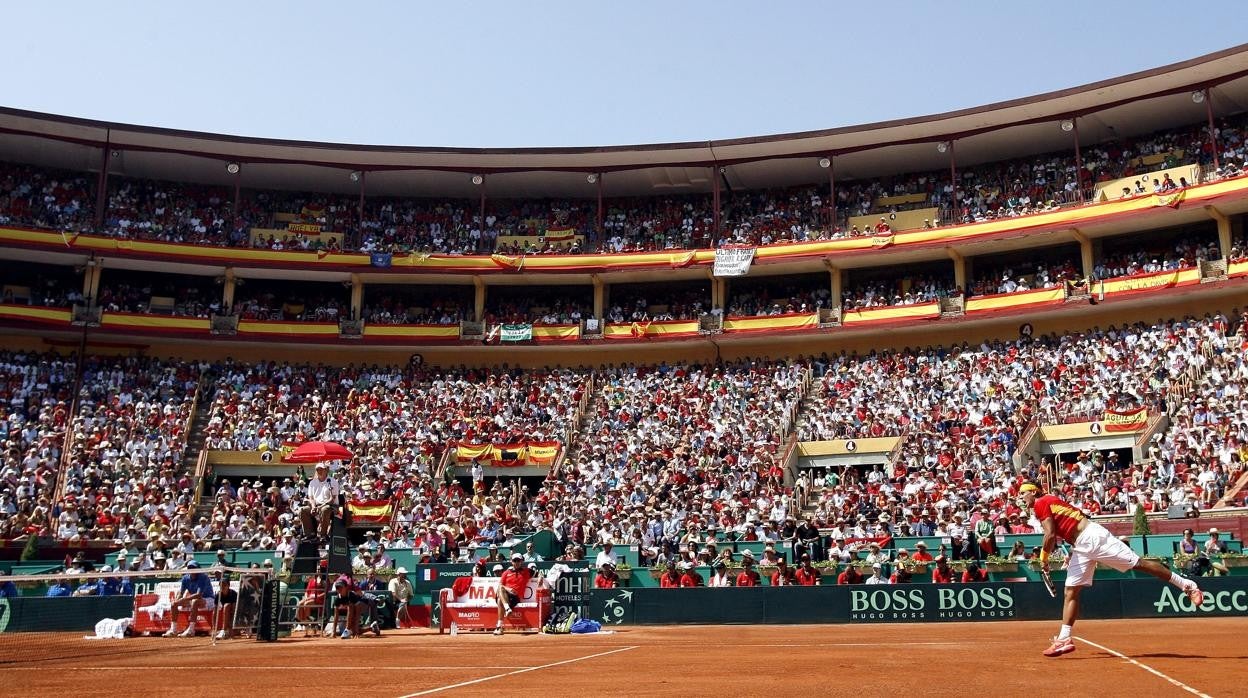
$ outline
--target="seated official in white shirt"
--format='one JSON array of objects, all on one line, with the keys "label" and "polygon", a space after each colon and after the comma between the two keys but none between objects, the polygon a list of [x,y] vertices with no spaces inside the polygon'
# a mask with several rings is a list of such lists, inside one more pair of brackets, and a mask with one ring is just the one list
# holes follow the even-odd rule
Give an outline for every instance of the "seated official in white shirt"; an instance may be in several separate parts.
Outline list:
[{"label": "seated official in white shirt", "polygon": [[331,518],[337,507],[340,494],[340,486],[337,480],[330,477],[328,465],[321,463],[316,465],[315,476],[307,484],[307,505],[300,511],[305,537],[329,538]]}]

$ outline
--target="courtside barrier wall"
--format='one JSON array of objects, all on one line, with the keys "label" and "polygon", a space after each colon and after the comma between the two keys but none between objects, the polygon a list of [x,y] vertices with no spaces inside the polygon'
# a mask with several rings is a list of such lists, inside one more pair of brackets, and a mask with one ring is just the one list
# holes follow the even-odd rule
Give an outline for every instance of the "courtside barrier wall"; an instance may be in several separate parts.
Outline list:
[{"label": "courtside barrier wall", "polygon": [[[553,607],[564,607],[608,625],[706,624],[822,624],[1015,620],[1056,620],[1061,614],[1062,596],[1050,597],[1042,584],[1036,582],[957,584],[850,585],[846,586],[662,589],[651,587],[593,590],[591,573],[580,568],[560,579],[553,590]],[[1090,619],[1151,618],[1220,616],[1248,617],[1248,577],[1201,578],[1206,600],[1197,610],[1179,590],[1153,579],[1099,579],[1082,594],[1081,616]],[[0,599],[0,633],[55,631],[90,631],[100,619],[130,617],[133,612],[133,596],[55,598],[27,597]],[[447,585],[459,574],[447,574],[418,586],[425,594]],[[434,600],[430,621],[435,628],[439,623],[440,609]]]},{"label": "courtside barrier wall", "polygon": [[[1052,598],[1041,583],[983,583],[942,585],[926,584],[787,587],[659,589],[651,588],[590,590],[588,616],[607,625],[718,624],[820,624],[1018,620],[1057,620],[1061,617],[1062,597]],[[1220,616],[1248,617],[1248,578],[1242,577],[1201,578],[1206,600],[1198,609],[1175,587],[1155,580],[1099,580],[1081,595],[1081,617],[1088,619],[1153,618]]]}]

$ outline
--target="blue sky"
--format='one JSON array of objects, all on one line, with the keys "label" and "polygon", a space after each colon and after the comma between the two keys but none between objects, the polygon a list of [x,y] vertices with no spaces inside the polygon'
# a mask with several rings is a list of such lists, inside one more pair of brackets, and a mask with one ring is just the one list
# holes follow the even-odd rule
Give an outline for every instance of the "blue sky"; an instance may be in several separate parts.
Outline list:
[{"label": "blue sky", "polygon": [[643,0],[624,2],[242,2],[8,3],[4,9],[7,34],[0,46],[0,105],[131,123],[254,136],[355,143],[481,147],[602,145],[713,139],[817,129],[947,111],[1068,87],[1202,55],[1248,41],[1248,16],[1241,3],[997,2],[662,2]]}]

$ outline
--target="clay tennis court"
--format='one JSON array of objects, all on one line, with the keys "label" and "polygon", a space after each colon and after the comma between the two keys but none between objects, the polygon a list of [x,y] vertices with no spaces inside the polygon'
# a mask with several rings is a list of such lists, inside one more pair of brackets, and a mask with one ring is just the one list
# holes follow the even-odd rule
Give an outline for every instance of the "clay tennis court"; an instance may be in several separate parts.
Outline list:
[{"label": "clay tennis court", "polygon": [[[928,695],[938,691],[974,695],[1088,695],[1108,696],[1243,695],[1248,674],[1248,645],[1244,618],[1081,621],[1076,628],[1078,651],[1054,660],[1040,656],[1056,622],[945,623],[814,626],[680,626],[623,628],[612,634],[572,636],[462,634],[454,638],[427,631],[398,631],[352,640],[295,638],[269,644],[234,639],[213,647],[203,640],[142,638],[114,641],[85,641],[75,634],[28,635],[34,646],[18,648],[16,634],[3,637],[8,650],[0,667],[0,694],[101,696],[146,693],[168,696],[308,695],[324,691],[375,696],[530,694],[545,696],[711,694],[737,696],[803,691],[815,695]],[[13,661],[34,652],[43,657],[37,661]]]}]

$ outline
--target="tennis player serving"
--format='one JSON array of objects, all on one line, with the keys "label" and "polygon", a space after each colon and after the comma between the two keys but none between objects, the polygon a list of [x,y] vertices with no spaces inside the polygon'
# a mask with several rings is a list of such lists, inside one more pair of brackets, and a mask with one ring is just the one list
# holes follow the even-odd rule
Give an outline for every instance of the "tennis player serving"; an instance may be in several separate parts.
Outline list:
[{"label": "tennis player serving", "polygon": [[1197,608],[1203,601],[1203,593],[1193,581],[1180,577],[1158,562],[1142,559],[1128,546],[1076,507],[1051,494],[1044,494],[1036,483],[1026,482],[1019,489],[1021,503],[1026,508],[1031,508],[1042,525],[1044,536],[1039,557],[1046,583],[1053,594],[1054,590],[1048,575],[1048,558],[1061,538],[1073,547],[1068,561],[1063,610],[1063,622],[1059,634],[1042,654],[1048,657],[1057,657],[1076,650],[1071,637],[1072,629],[1079,615],[1080,594],[1083,588],[1092,585],[1096,564],[1100,563],[1119,571],[1136,570],[1148,573],[1181,589]]}]

